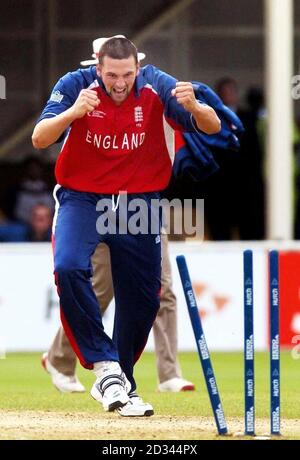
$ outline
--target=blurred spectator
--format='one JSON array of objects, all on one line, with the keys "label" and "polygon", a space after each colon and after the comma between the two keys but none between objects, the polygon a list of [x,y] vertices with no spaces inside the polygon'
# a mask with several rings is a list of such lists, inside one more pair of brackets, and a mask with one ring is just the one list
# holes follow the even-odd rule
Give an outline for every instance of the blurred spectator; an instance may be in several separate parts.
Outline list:
[{"label": "blurred spectator", "polygon": [[238,222],[240,238],[243,240],[254,240],[263,239],[265,235],[265,157],[264,153],[265,135],[266,128],[265,124],[266,116],[264,105],[264,98],[262,90],[256,87],[250,87],[246,94],[246,108],[238,110],[238,114],[244,124],[245,132],[241,140],[241,145],[239,159],[239,172],[238,176],[239,180],[238,191],[239,189],[238,212],[239,217]]},{"label": "blurred spectator", "polygon": [[26,240],[28,232],[28,229],[26,225],[21,223],[10,221],[12,220],[8,219],[4,212],[0,208],[0,242],[22,242]]},{"label": "blurred spectator", "polygon": [[219,80],[215,85],[216,94],[217,93],[225,105],[229,107],[232,111],[237,112],[238,107],[239,103],[239,98],[238,87],[237,83],[233,78],[229,77],[225,77]]},{"label": "blurred spectator", "polygon": [[19,185],[13,189],[10,190],[6,198],[6,213],[9,219],[24,223],[29,223],[32,207],[37,204],[43,204],[49,207],[51,210],[54,209],[54,200],[46,182],[43,177],[43,170],[41,162],[36,157],[30,157],[25,160],[23,177]]},{"label": "blurred spectator", "polygon": [[7,218],[0,209],[0,242],[46,242],[51,241],[51,229],[53,217],[52,209],[42,203],[34,205],[31,210],[29,223],[27,224],[12,221]]},{"label": "blurred spectator", "polygon": [[209,228],[210,237],[215,240],[228,240],[238,238],[242,240],[258,240],[264,238],[265,230],[265,220],[264,209],[265,204],[264,175],[264,148],[265,126],[265,115],[263,94],[260,88],[251,88],[247,91],[245,108],[240,108],[237,82],[231,78],[227,77],[216,82],[216,92],[225,104],[237,113],[244,125],[245,131],[241,139],[241,146],[239,152],[226,152],[214,149],[214,156],[221,169],[208,181],[207,196],[205,203],[206,217]]},{"label": "blurred spectator", "polygon": [[[214,240],[230,240],[238,236],[235,231],[237,227],[238,211],[238,206],[237,201],[240,193],[238,186],[239,152],[225,151],[214,147],[213,152],[214,158],[220,167],[219,171],[210,177],[207,181],[204,192],[205,198],[205,218],[208,225],[210,238]],[[222,100],[225,105],[229,106],[231,110],[236,111],[238,106],[239,100],[238,87],[236,81],[228,76],[219,80],[215,86],[216,92]]]},{"label": "blurred spectator", "polygon": [[32,208],[31,213],[29,228],[28,230],[27,241],[36,242],[42,242],[51,241],[51,230],[53,215],[51,208],[41,203],[36,205]]}]

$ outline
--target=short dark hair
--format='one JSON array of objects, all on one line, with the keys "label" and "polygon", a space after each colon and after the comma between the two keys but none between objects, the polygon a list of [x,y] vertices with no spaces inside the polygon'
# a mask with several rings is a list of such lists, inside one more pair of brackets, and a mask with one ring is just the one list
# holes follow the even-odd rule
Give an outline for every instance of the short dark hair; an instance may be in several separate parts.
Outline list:
[{"label": "short dark hair", "polygon": [[99,51],[99,64],[102,65],[103,63],[103,57],[107,56],[114,59],[126,59],[133,56],[137,65],[138,61],[138,54],[136,46],[132,42],[126,38],[119,38],[115,37],[117,38],[112,38],[103,44]]}]

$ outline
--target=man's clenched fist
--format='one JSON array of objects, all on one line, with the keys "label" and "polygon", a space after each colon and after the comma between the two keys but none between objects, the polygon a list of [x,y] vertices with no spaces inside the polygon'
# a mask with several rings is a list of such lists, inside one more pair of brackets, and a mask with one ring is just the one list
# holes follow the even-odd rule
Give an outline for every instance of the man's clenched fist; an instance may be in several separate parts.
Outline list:
[{"label": "man's clenched fist", "polygon": [[195,96],[193,87],[191,82],[177,82],[176,85],[176,89],[175,87],[172,91],[172,96],[176,97],[178,103],[182,105],[187,111],[192,112],[193,112],[194,108],[197,103]]},{"label": "man's clenched fist", "polygon": [[87,89],[83,89],[85,90],[81,90],[77,99],[72,107],[73,114],[75,119],[81,118],[88,113],[92,111],[99,105],[100,101],[95,91]]}]

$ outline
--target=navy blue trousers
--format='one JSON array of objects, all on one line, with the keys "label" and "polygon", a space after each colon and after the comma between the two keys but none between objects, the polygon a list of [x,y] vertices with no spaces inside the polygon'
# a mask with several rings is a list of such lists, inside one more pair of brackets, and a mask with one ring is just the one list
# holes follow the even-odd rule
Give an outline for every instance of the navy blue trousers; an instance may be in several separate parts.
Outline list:
[{"label": "navy blue trousers", "polygon": [[[55,279],[60,300],[62,324],[71,344],[81,363],[85,368],[92,369],[95,362],[108,360],[119,361],[134,390],[136,386],[133,376],[133,368],[145,346],[160,303],[161,256],[160,233],[136,234],[100,234],[95,224],[104,211],[97,211],[96,207],[99,200],[104,198],[113,208],[116,203],[112,196],[92,193],[79,192],[61,187],[56,191],[57,211],[54,223],[54,265]],[[112,339],[104,332],[99,306],[91,285],[92,270],[91,257],[100,241],[106,243],[110,248],[112,272],[116,305],[114,326]],[[150,200],[154,198],[159,199],[159,193],[127,194],[128,203],[137,198],[143,198],[150,217]],[[115,211],[117,221],[132,217],[133,212],[119,205]],[[160,220],[160,216],[152,211],[152,219]]]}]

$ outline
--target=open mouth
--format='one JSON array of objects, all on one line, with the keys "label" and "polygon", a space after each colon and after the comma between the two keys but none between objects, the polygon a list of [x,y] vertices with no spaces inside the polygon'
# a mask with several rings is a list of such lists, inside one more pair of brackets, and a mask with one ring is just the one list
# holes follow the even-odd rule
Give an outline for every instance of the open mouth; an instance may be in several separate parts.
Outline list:
[{"label": "open mouth", "polygon": [[114,94],[119,95],[125,95],[126,93],[126,88],[122,89],[123,90],[118,90],[114,88],[113,90]]}]

